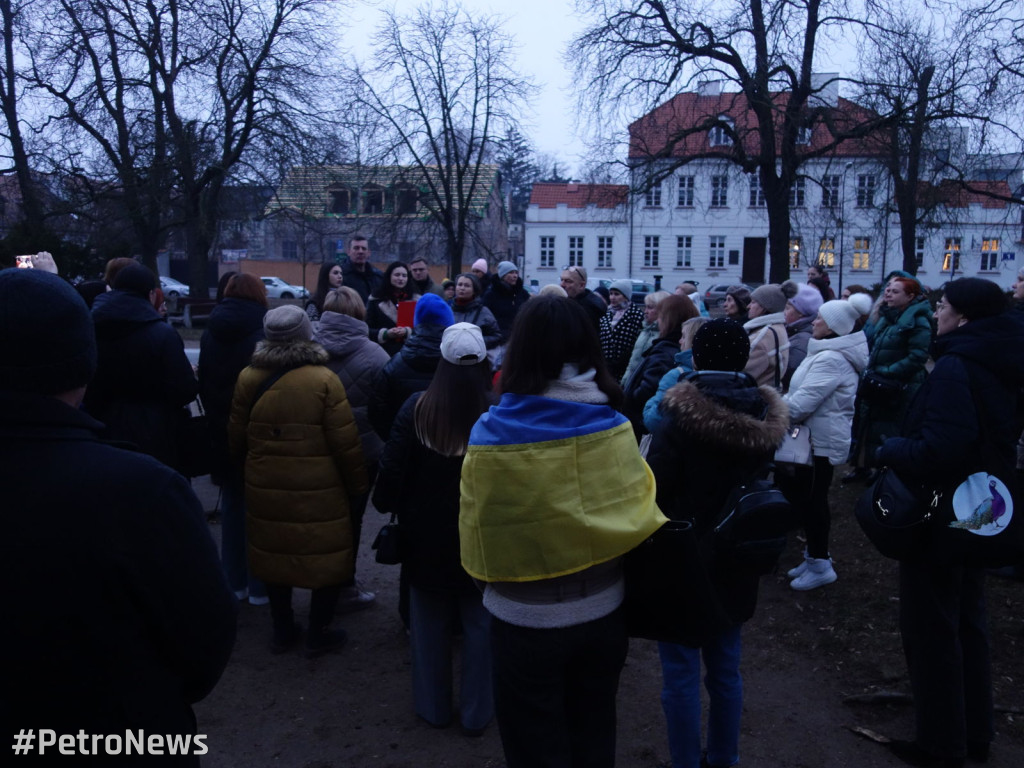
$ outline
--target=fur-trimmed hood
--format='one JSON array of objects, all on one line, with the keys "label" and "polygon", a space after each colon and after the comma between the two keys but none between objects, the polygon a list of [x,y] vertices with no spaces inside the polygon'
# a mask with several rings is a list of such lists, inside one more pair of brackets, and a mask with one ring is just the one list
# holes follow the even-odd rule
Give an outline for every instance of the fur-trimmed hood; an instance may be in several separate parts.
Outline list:
[{"label": "fur-trimmed hood", "polygon": [[738,452],[754,454],[774,451],[781,441],[789,425],[789,410],[781,397],[772,386],[751,386],[749,377],[726,374],[705,374],[697,379],[683,380],[667,391],[662,402],[662,407],[668,417],[695,440]]},{"label": "fur-trimmed hood", "polygon": [[318,343],[309,341],[273,342],[265,340],[258,343],[252,357],[251,366],[259,368],[276,369],[309,365],[326,365],[330,358],[326,350]]}]

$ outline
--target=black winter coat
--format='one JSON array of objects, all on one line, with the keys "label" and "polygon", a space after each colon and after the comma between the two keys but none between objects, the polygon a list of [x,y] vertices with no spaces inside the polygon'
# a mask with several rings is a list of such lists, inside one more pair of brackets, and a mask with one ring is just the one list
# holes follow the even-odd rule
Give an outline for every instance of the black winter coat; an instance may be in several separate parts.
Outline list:
[{"label": "black winter coat", "polygon": [[378,292],[383,283],[384,273],[369,263],[366,263],[364,271],[357,271],[354,265],[346,258],[342,263],[343,285],[353,288],[362,298],[364,305],[368,304],[370,297]]},{"label": "black winter coat", "polygon": [[200,358],[198,371],[200,395],[207,413],[210,426],[215,475],[225,473],[232,465],[227,438],[227,427],[234,390],[238,375],[249,364],[257,343],[264,338],[263,319],[267,309],[256,302],[235,297],[224,299],[214,307],[200,342]]},{"label": "black winter coat", "polygon": [[640,364],[633,373],[624,388],[624,398],[622,411],[630,420],[638,439],[648,431],[643,422],[643,409],[649,399],[657,392],[660,381],[664,374],[676,366],[675,357],[680,350],[679,335],[658,339],[644,353]]},{"label": "black winter coat", "polygon": [[[691,374],[666,392],[660,408],[664,415],[653,438],[647,460],[657,480],[657,504],[664,514],[671,519],[692,521],[699,536],[714,526],[731,490],[771,459],[789,424],[788,409],[774,388],[767,386],[758,387],[748,374],[703,373]],[[750,619],[756,607],[759,576],[731,565],[721,568],[713,559],[708,567],[708,574],[722,608],[734,624]],[[709,639],[727,627],[706,627]]]},{"label": "black winter coat", "polygon": [[498,324],[501,333],[500,344],[507,343],[517,313],[531,296],[523,287],[522,278],[517,279],[515,286],[511,288],[495,274],[491,279],[482,299],[484,306],[491,310]]},{"label": "black winter coat", "polygon": [[387,441],[395,417],[410,394],[426,390],[432,380],[441,357],[440,344],[444,327],[431,324],[422,324],[416,328],[399,353],[392,358],[377,377],[369,405],[369,421],[382,440]]},{"label": "black winter coat", "polygon": [[373,496],[374,506],[383,513],[395,512],[399,517],[403,550],[403,573],[411,584],[421,589],[476,592],[476,587],[461,565],[459,531],[460,482],[463,456],[446,457],[424,446],[417,437],[414,420],[415,405],[421,393],[415,393],[407,399],[394,421],[388,441],[381,456],[378,479]]},{"label": "black winter coat", "polygon": [[574,297],[574,300],[580,303],[592,321],[596,330],[600,331],[600,327],[601,319],[607,311],[607,305],[601,297],[588,289],[584,289],[581,293]]},{"label": "black winter coat", "polygon": [[145,297],[122,291],[112,291],[97,299],[92,313],[96,331],[98,359],[97,372],[86,393],[84,407],[92,416],[105,424],[108,437],[129,442],[170,466],[177,466],[177,431],[185,415],[183,408],[197,395],[198,385],[180,335],[165,322]]},{"label": "black winter coat", "polygon": [[[105,443],[100,437],[103,424],[57,399],[39,395],[0,393],[0,485],[3,489],[3,533],[0,537],[0,577],[9,587],[4,602],[4,630],[0,635],[0,652],[7,661],[0,698],[0,732],[44,726],[60,733],[124,734],[126,729],[144,729],[147,734],[196,734],[196,722],[190,705],[204,698],[216,684],[229,659],[234,640],[237,602],[227,585],[200,504],[185,479],[151,457]],[[199,766],[199,757],[162,758],[163,765]],[[120,759],[112,761],[124,765],[149,765],[153,758]]]}]

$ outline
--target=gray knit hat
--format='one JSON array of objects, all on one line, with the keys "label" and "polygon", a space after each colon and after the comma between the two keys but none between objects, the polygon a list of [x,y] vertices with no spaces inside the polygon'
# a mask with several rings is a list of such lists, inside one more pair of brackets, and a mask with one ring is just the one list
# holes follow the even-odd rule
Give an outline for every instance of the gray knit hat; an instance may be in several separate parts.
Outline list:
[{"label": "gray knit hat", "polygon": [[627,299],[631,298],[633,290],[632,281],[627,279],[621,279],[613,282],[608,286],[609,291],[611,290],[615,290],[623,294]]},{"label": "gray knit hat", "polygon": [[778,313],[784,311],[788,299],[779,284],[765,284],[754,290],[751,294],[751,301],[755,301],[769,314]]},{"label": "gray knit hat", "polygon": [[497,273],[499,278],[504,278],[509,273],[514,271],[518,273],[518,267],[513,262],[507,261],[500,261],[497,267]]},{"label": "gray knit hat", "polygon": [[43,270],[10,268],[0,272],[0,391],[55,395],[82,387],[91,380],[96,370],[97,354],[93,321],[84,299],[62,278]]},{"label": "gray knit hat", "polygon": [[268,311],[264,317],[264,330],[267,341],[276,342],[311,341],[313,334],[312,324],[307,313],[295,305],[283,305]]}]

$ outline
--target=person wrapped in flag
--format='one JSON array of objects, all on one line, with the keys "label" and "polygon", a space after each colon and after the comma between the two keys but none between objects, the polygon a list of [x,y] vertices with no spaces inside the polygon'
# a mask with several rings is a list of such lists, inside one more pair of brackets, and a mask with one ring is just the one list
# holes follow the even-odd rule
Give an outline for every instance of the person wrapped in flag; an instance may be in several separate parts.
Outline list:
[{"label": "person wrapped in flag", "polygon": [[462,470],[460,518],[461,560],[466,572],[484,584],[484,605],[491,614],[496,714],[508,768],[543,765],[613,766],[615,755],[615,695],[629,643],[620,609],[624,591],[621,558],[667,521],[656,506],[654,476],[639,454],[629,421],[618,410],[623,394],[604,363],[597,334],[582,307],[563,297],[540,297],[530,301],[518,315],[508,344],[501,379],[502,399],[474,425]]}]

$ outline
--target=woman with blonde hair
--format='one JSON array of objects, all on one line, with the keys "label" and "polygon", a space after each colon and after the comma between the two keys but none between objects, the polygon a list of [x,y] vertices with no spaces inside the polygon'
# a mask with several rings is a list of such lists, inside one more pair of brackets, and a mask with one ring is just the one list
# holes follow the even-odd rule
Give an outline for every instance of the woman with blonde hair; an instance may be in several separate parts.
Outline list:
[{"label": "woman with blonde hair", "polygon": [[660,334],[658,323],[658,306],[663,300],[671,295],[666,291],[658,291],[645,295],[644,300],[644,324],[637,338],[626,370],[621,379],[621,383],[624,387],[636,369],[640,364],[644,354],[653,344]]}]

